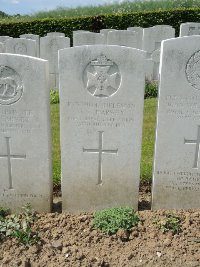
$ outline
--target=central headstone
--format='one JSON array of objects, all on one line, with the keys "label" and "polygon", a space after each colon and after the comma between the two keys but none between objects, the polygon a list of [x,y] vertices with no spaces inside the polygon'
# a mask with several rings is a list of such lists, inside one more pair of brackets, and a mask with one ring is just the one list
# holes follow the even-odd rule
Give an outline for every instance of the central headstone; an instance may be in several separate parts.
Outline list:
[{"label": "central headstone", "polygon": [[0,54],[0,171],[0,206],[10,208],[13,212],[18,211],[29,202],[36,211],[47,212],[51,211],[52,193],[51,160],[51,141],[49,95],[47,70],[48,72],[48,62],[40,59],[18,55]]},{"label": "central headstone", "polygon": [[62,183],[63,211],[73,212],[92,211],[108,207],[125,206],[130,206],[137,210],[138,204],[138,196],[140,169],[140,159],[143,115],[144,81],[144,52],[139,50],[130,48],[117,46],[96,45],[94,46],[84,46],[61,50],[59,55],[60,91],[61,137]]},{"label": "central headstone", "polygon": [[164,41],[161,51],[161,69],[157,126],[154,169],[153,182],[153,198],[152,205],[153,209],[198,208],[200,207],[200,127],[200,36],[192,36],[173,39]]}]

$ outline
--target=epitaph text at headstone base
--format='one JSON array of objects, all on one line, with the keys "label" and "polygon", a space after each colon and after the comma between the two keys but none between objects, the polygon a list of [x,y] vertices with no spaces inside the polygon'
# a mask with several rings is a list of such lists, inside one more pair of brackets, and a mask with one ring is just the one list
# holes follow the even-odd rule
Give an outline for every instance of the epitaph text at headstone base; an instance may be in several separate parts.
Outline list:
[{"label": "epitaph text at headstone base", "polygon": [[25,56],[5,54],[0,54],[0,170],[0,200],[1,206],[9,208],[14,212],[20,211],[21,207],[29,203],[36,211],[47,212],[51,211],[52,193],[51,160],[51,141],[49,97],[48,84],[48,62],[43,60]]},{"label": "epitaph text at headstone base", "polygon": [[190,22],[186,23],[182,23],[180,26],[180,37],[187,36],[196,35],[200,35],[200,23]]},{"label": "epitaph text at headstone base", "polygon": [[19,36],[21,37],[19,38],[24,38],[29,40],[33,40],[36,41],[36,56],[39,57],[40,55],[39,49],[40,47],[40,37],[39,35],[31,34],[24,34]]},{"label": "epitaph text at headstone base", "polygon": [[108,207],[125,206],[130,206],[137,210],[138,202],[138,195],[140,167],[140,157],[143,110],[144,82],[144,52],[131,48],[116,46],[96,45],[94,46],[83,46],[62,50],[59,53],[60,92],[61,136],[62,192],[63,201],[62,205],[64,211],[76,213],[83,211],[92,211]]},{"label": "epitaph text at headstone base", "polygon": [[23,38],[13,38],[5,41],[5,49],[6,53],[17,54],[29,56],[36,57],[37,54],[36,41],[32,40],[25,39]]},{"label": "epitaph text at headstone base", "polygon": [[58,52],[61,48],[62,49],[70,47],[70,38],[66,37],[59,37],[48,36],[44,37],[41,37],[40,40],[40,57],[49,61],[49,67],[50,85],[50,89],[53,89],[58,88],[58,78],[57,80],[58,74]]},{"label": "epitaph text at headstone base", "polygon": [[159,209],[164,208],[168,209],[181,208],[200,208],[200,166],[199,159],[200,129],[200,81],[199,77],[200,57],[200,36],[187,37],[179,38],[164,41],[161,50],[161,59],[160,82],[158,111],[155,152],[153,182],[153,196],[152,209]]}]

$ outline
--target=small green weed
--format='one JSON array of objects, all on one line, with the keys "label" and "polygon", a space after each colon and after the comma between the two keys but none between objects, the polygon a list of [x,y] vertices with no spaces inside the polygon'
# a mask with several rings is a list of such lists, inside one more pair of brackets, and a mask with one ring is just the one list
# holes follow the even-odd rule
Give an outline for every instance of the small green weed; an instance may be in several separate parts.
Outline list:
[{"label": "small green weed", "polygon": [[[26,206],[22,208],[24,210],[18,215],[11,215],[7,216],[8,214],[4,216],[0,217],[0,240],[4,239],[7,237],[15,237],[20,244],[24,244],[25,246],[30,245],[36,244],[40,240],[38,234],[32,231],[32,225],[35,221],[37,218],[35,213],[31,208],[30,204],[27,204]],[[8,210],[6,209],[2,209],[1,207],[0,211],[3,210]]]},{"label": "small green weed", "polygon": [[99,229],[105,233],[110,234],[115,234],[119,229],[123,229],[128,230],[132,227],[137,225],[140,221],[139,218],[131,208],[125,207],[124,208],[120,207],[121,208],[117,208],[105,209],[101,211],[96,212],[94,216],[93,224],[95,228]]},{"label": "small green weed", "polygon": [[158,82],[156,81],[146,81],[145,86],[145,99],[148,98],[152,98],[157,97],[158,93]]},{"label": "small green weed", "polygon": [[174,234],[176,234],[180,233],[181,229],[181,218],[173,214],[167,214],[164,220],[160,221],[160,222],[156,220],[156,221],[153,222],[156,224],[157,224],[162,232],[165,233],[169,231],[170,231]]},{"label": "small green weed", "polygon": [[53,104],[58,104],[59,102],[59,92],[56,90],[51,90],[50,93],[50,103]]}]

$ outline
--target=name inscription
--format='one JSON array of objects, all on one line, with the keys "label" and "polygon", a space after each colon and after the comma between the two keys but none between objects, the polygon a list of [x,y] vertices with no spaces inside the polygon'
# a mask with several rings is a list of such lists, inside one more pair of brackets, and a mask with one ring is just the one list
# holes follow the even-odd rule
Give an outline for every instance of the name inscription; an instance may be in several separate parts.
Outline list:
[{"label": "name inscription", "polygon": [[166,112],[168,115],[176,117],[178,119],[189,119],[195,121],[200,119],[200,97],[196,96],[190,96],[192,97],[185,96],[185,97],[174,95],[169,95],[165,97]]},{"label": "name inscription", "polygon": [[7,108],[1,108],[0,111],[0,133],[5,133],[15,131],[13,132],[26,133],[31,133],[33,129],[38,129],[40,128],[40,124],[38,123],[34,113],[32,110],[19,110]]},{"label": "name inscription", "polygon": [[79,102],[69,102],[69,100],[66,104],[66,108],[67,120],[77,125],[75,127],[93,126],[102,127],[114,127],[112,128],[120,127],[124,127],[128,124],[134,123],[134,117],[135,105],[131,103],[106,103],[100,102],[102,103]]}]

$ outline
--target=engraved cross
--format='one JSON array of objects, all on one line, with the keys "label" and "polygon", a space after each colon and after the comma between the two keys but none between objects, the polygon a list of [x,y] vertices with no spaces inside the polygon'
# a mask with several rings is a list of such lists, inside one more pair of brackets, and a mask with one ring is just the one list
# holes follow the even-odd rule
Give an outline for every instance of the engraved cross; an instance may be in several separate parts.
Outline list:
[{"label": "engraved cross", "polygon": [[188,140],[184,138],[184,144],[194,144],[196,145],[195,154],[194,163],[193,168],[198,168],[199,155],[200,145],[200,126],[198,126],[197,139],[195,140]]},{"label": "engraved cross", "polygon": [[10,137],[5,137],[6,141],[7,153],[5,154],[0,154],[0,158],[7,158],[8,164],[8,168],[9,184],[9,189],[13,189],[12,176],[12,170],[11,161],[12,157],[14,159],[25,159],[26,157],[26,155],[15,155],[11,154],[10,147]]},{"label": "engraved cross", "polygon": [[99,147],[96,149],[87,149],[83,148],[83,152],[94,153],[98,153],[98,185],[101,185],[102,183],[102,154],[106,153],[107,154],[116,154],[118,153],[118,149],[112,150],[107,150],[103,149],[103,134],[104,132],[102,131],[97,132],[99,133]]}]

